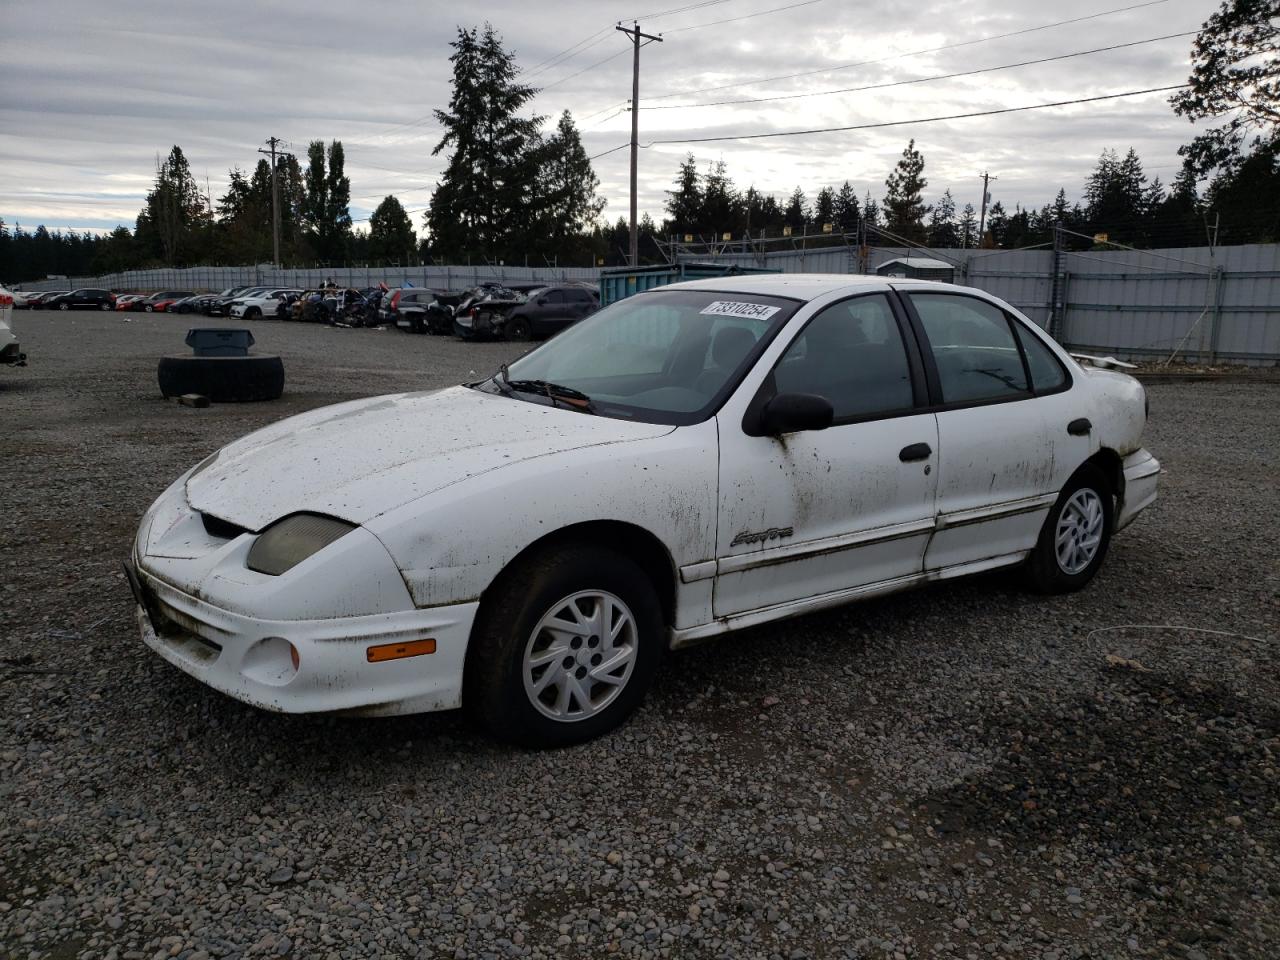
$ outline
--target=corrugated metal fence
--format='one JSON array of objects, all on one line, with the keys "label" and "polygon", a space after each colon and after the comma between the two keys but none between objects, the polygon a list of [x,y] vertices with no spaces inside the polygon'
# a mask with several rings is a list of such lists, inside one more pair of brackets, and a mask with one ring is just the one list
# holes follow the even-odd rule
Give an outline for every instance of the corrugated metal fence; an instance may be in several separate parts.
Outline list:
[{"label": "corrugated metal fence", "polygon": [[[1065,292],[1062,339],[1069,347],[1139,359],[1165,358],[1177,348],[1187,359],[1272,365],[1280,362],[1280,244],[1206,248],[1065,253],[1063,263]],[[460,289],[488,280],[598,280],[598,271],[588,268],[541,268],[474,266],[276,270],[268,265],[139,271],[30,284],[31,289],[58,289],[73,286],[100,286],[118,290],[217,289],[250,284],[314,287],[327,280],[358,287],[387,283]],[[815,249],[696,256],[698,260],[764,266],[788,272],[851,273],[861,268],[871,271],[888,260],[908,256],[934,256],[957,264],[956,282],[980,288],[1006,300],[1045,327],[1049,320],[1054,252],[1047,250],[1007,251],[942,249],[925,251],[888,247],[871,247],[864,262],[852,248],[840,246]]]},{"label": "corrugated metal fence", "polygon": [[[1190,360],[1272,365],[1280,362],[1280,244],[1207,248],[1070,252],[1063,254],[1064,286],[1062,341],[1071,348],[1139,359],[1168,357],[1176,349]],[[1012,304],[1043,327],[1049,323],[1054,253],[1050,250],[1009,251],[870,247],[864,265],[857,252],[845,246],[810,250],[785,250],[760,255],[747,253],[700,255],[696,259],[770,267],[784,272],[849,273],[864,268],[871,272],[890,259],[912,256],[941,258],[957,265],[955,282],[985,290]]]}]

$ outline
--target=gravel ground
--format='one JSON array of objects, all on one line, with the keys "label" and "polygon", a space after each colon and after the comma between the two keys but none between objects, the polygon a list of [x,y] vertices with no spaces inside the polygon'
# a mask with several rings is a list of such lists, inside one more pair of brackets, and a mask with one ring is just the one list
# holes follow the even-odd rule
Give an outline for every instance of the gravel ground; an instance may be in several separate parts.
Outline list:
[{"label": "gravel ground", "polygon": [[[3,422],[0,638],[0,954],[9,957],[672,957],[676,958],[1097,957],[1272,958],[1280,954],[1280,680],[1278,676],[1280,395],[1271,384],[1156,384],[1148,444],[1167,465],[1160,502],[1116,541],[1102,574],[1081,594],[1046,599],[1021,593],[1007,574],[964,580],[746,632],[669,658],[646,705],[621,731],[580,748],[535,754],[491,743],[455,714],[370,721],[266,715],[205,688],[160,661],[138,642],[120,566],[141,512],[176,474],[222,443],[281,416],[355,396],[456,382],[514,355],[516,348],[379,332],[258,324],[259,349],[284,355],[289,379],[283,402],[194,410],[158,399],[154,356],[180,350],[185,318],[17,315],[29,368],[0,371]],[[1177,624],[1187,629],[1138,630],[1129,624]]]}]

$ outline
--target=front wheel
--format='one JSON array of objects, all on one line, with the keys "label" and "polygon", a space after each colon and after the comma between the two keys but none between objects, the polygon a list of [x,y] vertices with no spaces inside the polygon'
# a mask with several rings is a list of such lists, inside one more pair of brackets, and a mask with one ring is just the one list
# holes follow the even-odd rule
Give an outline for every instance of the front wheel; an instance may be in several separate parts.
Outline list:
[{"label": "front wheel", "polygon": [[526,341],[531,339],[532,335],[531,325],[528,319],[522,316],[516,316],[509,319],[506,324],[505,334],[507,339],[513,341]]},{"label": "front wheel", "polygon": [[548,747],[564,746],[592,739],[617,726],[640,704],[660,662],[664,645],[663,616],[653,584],[632,560],[614,551],[583,545],[548,550],[505,574],[484,599],[468,652],[464,698],[469,709],[496,737],[529,746]]},{"label": "front wheel", "polygon": [[1087,464],[1078,470],[1064,488],[1044,524],[1037,544],[1027,562],[1026,575],[1030,586],[1041,593],[1065,593],[1081,589],[1093,578],[1105,559],[1114,522],[1114,503],[1111,489],[1105,477],[1097,467]]},{"label": "front wheel", "polygon": [[60,310],[65,311],[69,310],[70,306],[67,302],[63,302],[58,305]]},{"label": "front wheel", "polygon": [[109,311],[114,309],[114,305],[109,302],[102,302],[100,305],[100,310],[105,311]]}]

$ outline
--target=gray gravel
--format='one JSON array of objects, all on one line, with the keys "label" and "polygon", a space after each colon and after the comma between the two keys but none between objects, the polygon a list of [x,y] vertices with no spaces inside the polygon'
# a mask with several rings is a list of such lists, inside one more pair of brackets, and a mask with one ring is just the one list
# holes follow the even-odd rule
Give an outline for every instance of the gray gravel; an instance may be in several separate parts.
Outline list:
[{"label": "gray gravel", "polygon": [[[277,404],[190,409],[158,399],[154,357],[181,349],[184,318],[21,315],[17,317],[30,368],[0,371],[3,420],[0,638],[0,955],[15,957],[672,957],[676,958],[1093,957],[1272,958],[1280,954],[1280,681],[1278,677],[1280,392],[1272,385],[1153,385],[1149,444],[1168,468],[1159,505],[1115,542],[1103,574],[1081,595],[1046,599],[1023,594],[1007,574],[956,582],[751,631],[668,659],[648,704],[620,732],[580,748],[534,754],[491,743],[454,714],[372,721],[265,715],[198,685],[140,646],[120,565],[140,513],[176,474],[222,443],[278,417],[349,397],[457,382],[514,355],[516,348],[383,332],[257,324],[259,349],[286,357],[287,397]],[[1111,627],[1171,623],[1244,636]]]}]

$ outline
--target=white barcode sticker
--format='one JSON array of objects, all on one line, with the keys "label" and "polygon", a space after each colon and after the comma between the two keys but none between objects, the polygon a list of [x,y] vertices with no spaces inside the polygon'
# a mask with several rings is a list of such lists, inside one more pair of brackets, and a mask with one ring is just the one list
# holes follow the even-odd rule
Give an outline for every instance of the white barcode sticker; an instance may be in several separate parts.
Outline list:
[{"label": "white barcode sticker", "polygon": [[714,301],[700,311],[702,315],[728,316],[741,318],[767,320],[782,308],[763,304],[733,301]]}]

